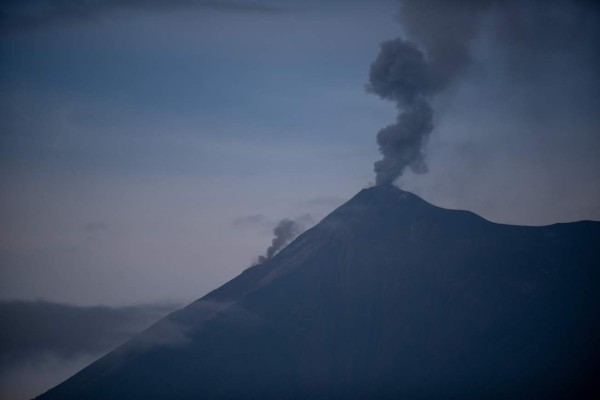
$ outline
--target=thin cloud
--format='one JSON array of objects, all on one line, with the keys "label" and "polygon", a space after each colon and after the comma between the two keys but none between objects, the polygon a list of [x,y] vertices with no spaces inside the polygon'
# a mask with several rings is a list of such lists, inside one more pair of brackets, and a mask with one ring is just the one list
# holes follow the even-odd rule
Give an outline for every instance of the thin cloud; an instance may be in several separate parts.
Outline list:
[{"label": "thin cloud", "polygon": [[139,11],[164,12],[182,10],[202,10],[235,13],[248,13],[271,14],[283,12],[281,8],[262,2],[243,0],[100,0],[91,2],[86,0],[36,0],[24,2],[19,0],[9,0],[0,3],[0,31],[5,33],[15,31],[59,24],[79,22],[87,22],[99,19],[121,11]]},{"label": "thin cloud", "polygon": [[232,222],[232,226],[235,228],[245,228],[258,226],[261,227],[271,227],[273,224],[267,217],[261,214],[254,214],[252,215],[242,216],[234,219]]},{"label": "thin cloud", "polygon": [[341,197],[335,196],[325,196],[323,197],[316,197],[302,203],[303,206],[314,207],[325,207],[329,208],[332,207],[336,207],[344,203],[346,200]]}]

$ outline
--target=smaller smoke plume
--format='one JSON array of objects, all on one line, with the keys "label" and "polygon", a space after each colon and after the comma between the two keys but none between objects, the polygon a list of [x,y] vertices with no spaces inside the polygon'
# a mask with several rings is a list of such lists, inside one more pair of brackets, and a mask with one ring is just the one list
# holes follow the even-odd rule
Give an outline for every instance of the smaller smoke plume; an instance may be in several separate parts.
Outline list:
[{"label": "smaller smoke plume", "polygon": [[258,265],[272,258],[273,256],[298,235],[303,231],[303,227],[299,222],[286,218],[281,220],[273,230],[274,236],[272,240],[271,246],[267,249],[266,254],[258,257]]}]

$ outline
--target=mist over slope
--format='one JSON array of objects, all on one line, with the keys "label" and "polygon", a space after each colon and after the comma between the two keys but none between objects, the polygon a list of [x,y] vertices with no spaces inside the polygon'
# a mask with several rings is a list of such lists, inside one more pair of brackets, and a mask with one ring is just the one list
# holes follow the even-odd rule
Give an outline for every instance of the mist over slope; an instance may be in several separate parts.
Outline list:
[{"label": "mist over slope", "polygon": [[29,399],[53,387],[121,344],[125,342],[180,306],[176,304],[160,303],[117,307],[97,306],[81,306],[42,301],[13,300],[0,302],[0,398],[4,400],[20,400]]}]

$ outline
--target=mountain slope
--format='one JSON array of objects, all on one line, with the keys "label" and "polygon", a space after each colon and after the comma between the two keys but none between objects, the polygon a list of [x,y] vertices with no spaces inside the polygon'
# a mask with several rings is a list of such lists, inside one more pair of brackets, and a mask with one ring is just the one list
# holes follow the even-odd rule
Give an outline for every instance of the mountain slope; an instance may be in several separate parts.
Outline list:
[{"label": "mountain slope", "polygon": [[185,308],[174,313],[38,399],[110,399],[351,398],[553,398],[583,396],[594,388],[600,333],[600,222],[581,222],[540,227],[511,226],[491,223],[470,212],[441,209],[391,185],[365,189],[266,263],[248,269],[238,277]]}]

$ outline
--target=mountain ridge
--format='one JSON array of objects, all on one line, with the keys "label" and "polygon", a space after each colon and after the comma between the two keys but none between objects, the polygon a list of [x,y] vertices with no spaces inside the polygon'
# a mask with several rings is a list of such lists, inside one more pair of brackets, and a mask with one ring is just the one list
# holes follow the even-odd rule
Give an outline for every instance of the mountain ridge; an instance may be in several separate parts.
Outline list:
[{"label": "mountain ridge", "polygon": [[587,353],[597,355],[600,320],[598,306],[600,223],[587,221],[538,227],[517,226],[493,223],[470,212],[436,207],[415,195],[391,186],[380,186],[363,190],[266,262],[247,269],[237,277],[161,321],[57,387],[37,398],[44,400],[64,398],[108,399],[197,398],[357,398],[373,396],[380,398],[426,398],[453,397],[468,398],[542,395],[549,398],[590,389],[592,360]]}]

